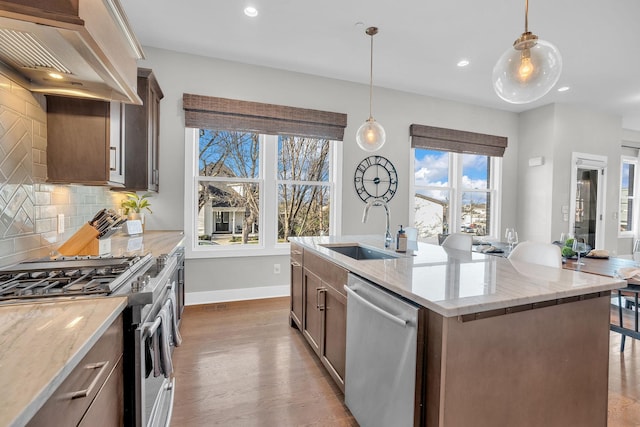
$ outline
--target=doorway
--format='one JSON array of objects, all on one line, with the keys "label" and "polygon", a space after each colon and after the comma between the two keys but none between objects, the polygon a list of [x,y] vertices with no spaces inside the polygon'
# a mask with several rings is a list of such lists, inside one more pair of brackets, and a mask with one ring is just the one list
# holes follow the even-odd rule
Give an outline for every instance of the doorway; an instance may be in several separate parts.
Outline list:
[{"label": "doorway", "polygon": [[569,231],[576,237],[584,238],[586,243],[593,248],[601,247],[603,243],[603,222],[605,207],[605,198],[607,157],[580,153],[572,153],[571,199],[569,223]]}]

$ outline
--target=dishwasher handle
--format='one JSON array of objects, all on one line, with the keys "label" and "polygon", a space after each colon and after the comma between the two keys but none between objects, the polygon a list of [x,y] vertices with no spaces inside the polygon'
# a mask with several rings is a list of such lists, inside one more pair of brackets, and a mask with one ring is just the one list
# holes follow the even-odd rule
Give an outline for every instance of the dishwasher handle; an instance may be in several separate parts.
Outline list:
[{"label": "dishwasher handle", "polygon": [[346,285],[343,286],[348,295],[349,296],[353,297],[368,307],[373,310],[387,319],[400,326],[405,327],[408,325],[409,321],[400,318],[388,312],[374,304],[369,301],[358,294],[353,290]]}]

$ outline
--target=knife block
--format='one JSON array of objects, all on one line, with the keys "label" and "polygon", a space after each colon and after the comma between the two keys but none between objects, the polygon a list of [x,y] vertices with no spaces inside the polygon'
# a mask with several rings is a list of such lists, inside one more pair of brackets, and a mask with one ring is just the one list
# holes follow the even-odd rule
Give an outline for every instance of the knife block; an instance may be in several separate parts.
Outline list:
[{"label": "knife block", "polygon": [[58,252],[64,256],[87,255],[100,255],[100,246],[98,238],[99,233],[96,229],[87,223],[85,224],[64,243],[58,248]]}]

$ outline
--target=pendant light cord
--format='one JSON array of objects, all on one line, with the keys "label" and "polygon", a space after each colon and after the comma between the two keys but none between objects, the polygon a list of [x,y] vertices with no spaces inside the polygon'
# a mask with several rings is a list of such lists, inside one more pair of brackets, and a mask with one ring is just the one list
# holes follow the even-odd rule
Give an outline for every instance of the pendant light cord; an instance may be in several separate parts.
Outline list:
[{"label": "pendant light cord", "polygon": [[370,35],[370,88],[370,114],[369,119],[372,119],[372,84],[373,80],[372,76],[373,72],[373,37],[375,33]]},{"label": "pendant light cord", "polygon": [[529,32],[528,31],[528,0],[525,0],[525,33]]}]

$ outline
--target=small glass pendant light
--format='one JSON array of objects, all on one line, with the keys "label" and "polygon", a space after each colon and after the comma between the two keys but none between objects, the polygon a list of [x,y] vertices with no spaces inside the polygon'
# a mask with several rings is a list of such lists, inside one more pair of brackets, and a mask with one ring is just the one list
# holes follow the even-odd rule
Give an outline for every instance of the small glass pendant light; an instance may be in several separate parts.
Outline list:
[{"label": "small glass pendant light", "polygon": [[358,144],[363,150],[371,152],[378,150],[383,146],[386,140],[386,133],[384,129],[372,116],[372,112],[373,62],[373,36],[378,33],[378,27],[368,27],[365,32],[371,37],[370,86],[370,111],[369,118],[359,128],[356,135],[356,140]]},{"label": "small glass pendant light", "polygon": [[557,48],[552,44],[538,38],[538,36],[528,31],[528,0],[526,0],[525,11],[525,31],[500,58],[493,69],[493,83],[494,89],[499,97],[508,102],[516,104],[522,104],[536,101],[549,92],[559,79],[562,69],[562,58]]}]

